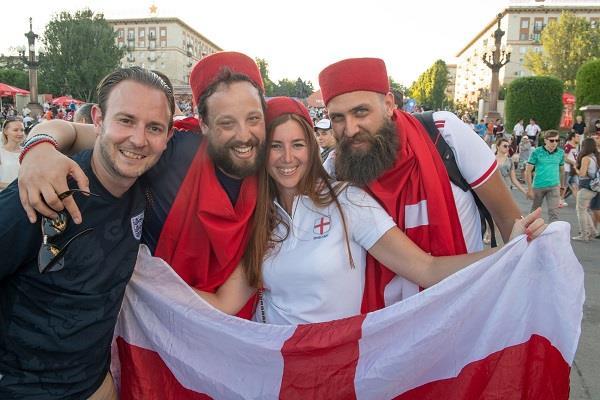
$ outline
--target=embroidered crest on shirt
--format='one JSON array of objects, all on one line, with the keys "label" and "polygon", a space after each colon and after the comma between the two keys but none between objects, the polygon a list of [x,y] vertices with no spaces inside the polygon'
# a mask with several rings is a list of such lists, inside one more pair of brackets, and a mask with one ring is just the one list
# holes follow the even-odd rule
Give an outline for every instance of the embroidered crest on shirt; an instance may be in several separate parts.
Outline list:
[{"label": "embroidered crest on shirt", "polygon": [[136,240],[140,240],[141,238],[142,232],[142,228],[144,217],[144,212],[142,211],[141,213],[131,218],[131,226],[133,235]]},{"label": "embroidered crest on shirt", "polygon": [[326,217],[320,217],[315,219],[313,226],[313,233],[317,234],[318,235],[323,235],[327,233],[330,229],[331,223],[331,221],[329,217],[325,216]]}]

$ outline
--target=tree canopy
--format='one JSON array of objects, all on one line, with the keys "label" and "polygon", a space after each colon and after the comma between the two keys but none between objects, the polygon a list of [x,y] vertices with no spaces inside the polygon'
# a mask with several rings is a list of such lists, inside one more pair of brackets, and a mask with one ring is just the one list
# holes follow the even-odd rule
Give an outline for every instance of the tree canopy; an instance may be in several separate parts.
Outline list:
[{"label": "tree canopy", "polygon": [[88,9],[84,9],[72,13],[64,11],[54,17],[47,25],[44,34],[43,41],[45,48],[45,53],[40,66],[40,81],[44,82],[53,94],[58,95],[68,94],[89,102],[95,101],[95,88],[102,78],[120,65],[120,60],[124,54],[125,50],[118,47],[115,42],[116,34],[110,24],[106,21],[102,13],[95,13]]},{"label": "tree canopy", "polygon": [[447,102],[445,92],[448,82],[448,69],[445,62],[440,59],[419,76],[409,89],[411,97],[415,99],[420,104],[427,109],[442,109]]},{"label": "tree canopy", "polygon": [[312,83],[309,81],[305,81],[299,77],[295,80],[284,78],[275,83],[269,78],[268,62],[262,58],[256,58],[255,60],[260,70],[265,88],[265,93],[266,97],[283,96],[293,97],[305,99],[312,94],[314,90]]},{"label": "tree canopy", "polygon": [[571,89],[575,86],[576,74],[581,65],[592,58],[600,56],[600,30],[592,27],[590,22],[585,18],[578,17],[570,12],[564,12],[558,20],[550,22],[541,33],[542,52],[535,52],[531,51],[525,54],[524,66],[536,75],[545,76],[554,76],[565,82],[566,89]]},{"label": "tree canopy", "polygon": [[577,104],[577,110],[583,106],[600,104],[600,59],[595,59],[586,63],[578,70],[576,78],[577,78],[577,84],[575,93]]}]

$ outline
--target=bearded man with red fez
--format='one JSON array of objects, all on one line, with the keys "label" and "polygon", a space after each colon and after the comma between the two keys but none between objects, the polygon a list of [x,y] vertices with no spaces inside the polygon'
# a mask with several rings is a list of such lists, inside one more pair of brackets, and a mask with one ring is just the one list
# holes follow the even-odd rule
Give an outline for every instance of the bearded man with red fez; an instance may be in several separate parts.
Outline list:
[{"label": "bearded man with red fez", "polygon": [[[258,68],[254,61],[246,55],[235,52],[221,52],[206,57],[197,63],[191,73],[190,80],[194,101],[198,106],[201,134],[185,131],[175,131],[158,163],[142,177],[146,184],[147,203],[141,242],[148,246],[153,254],[164,259],[191,286],[204,291],[215,291],[231,274],[244,254],[256,201],[257,186],[255,172],[263,165],[265,136],[263,82]],[[32,148],[23,160],[20,181],[21,198],[30,220],[35,221],[36,216],[33,209],[51,217],[65,206],[75,222],[81,221],[81,215],[74,201],[61,202],[55,194],[66,191],[66,171],[75,178],[79,187],[87,191],[88,180],[78,166],[46,143]],[[94,132],[85,125],[52,121],[31,133],[50,134],[56,138],[60,149],[75,153],[94,143]],[[251,316],[251,304],[238,315],[247,318]],[[131,125],[137,123],[124,114],[121,123]],[[38,193],[47,193],[43,201]]]},{"label": "bearded man with red fez", "polygon": [[[397,224],[419,247],[435,256],[451,255],[480,250],[483,246],[479,213],[471,192],[463,191],[450,182],[444,163],[424,127],[411,115],[395,108],[393,95],[390,89],[384,60],[373,58],[346,59],[329,66],[319,74],[320,87],[338,143],[336,151],[335,172],[338,180],[345,180],[366,187],[394,219]],[[484,142],[452,113],[441,111],[433,114],[436,126],[453,151],[461,173],[490,212],[500,231],[503,238],[507,242],[516,219],[520,218],[520,211],[502,181],[494,156]],[[416,285],[397,276],[369,256],[362,310],[366,312],[378,309],[419,292]]]}]

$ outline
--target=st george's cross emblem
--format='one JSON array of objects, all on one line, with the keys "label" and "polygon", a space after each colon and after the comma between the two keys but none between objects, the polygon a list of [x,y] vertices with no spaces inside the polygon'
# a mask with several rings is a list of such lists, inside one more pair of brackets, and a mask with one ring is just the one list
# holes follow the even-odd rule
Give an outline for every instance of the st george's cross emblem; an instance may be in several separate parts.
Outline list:
[{"label": "st george's cross emblem", "polygon": [[328,232],[330,228],[331,224],[330,219],[329,217],[320,217],[314,220],[313,231],[315,234],[322,235]]}]

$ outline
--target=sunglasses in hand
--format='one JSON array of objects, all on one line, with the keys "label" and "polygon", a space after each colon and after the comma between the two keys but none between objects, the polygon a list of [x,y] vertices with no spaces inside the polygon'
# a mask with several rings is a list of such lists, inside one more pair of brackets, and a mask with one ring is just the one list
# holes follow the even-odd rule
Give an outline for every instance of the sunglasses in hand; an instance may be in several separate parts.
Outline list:
[{"label": "sunglasses in hand", "polygon": [[[64,268],[64,253],[73,241],[80,237],[93,231],[93,228],[88,228],[76,234],[65,243],[61,248],[52,242],[60,237],[66,231],[68,224],[68,219],[67,212],[64,210],[59,212],[57,218],[52,219],[42,216],[41,221],[41,228],[43,237],[41,246],[38,255],[38,268],[40,273],[44,273],[54,271],[58,271]],[[99,195],[76,189],[72,189],[58,195],[59,199],[61,200],[77,192],[89,195],[97,196]]]}]

